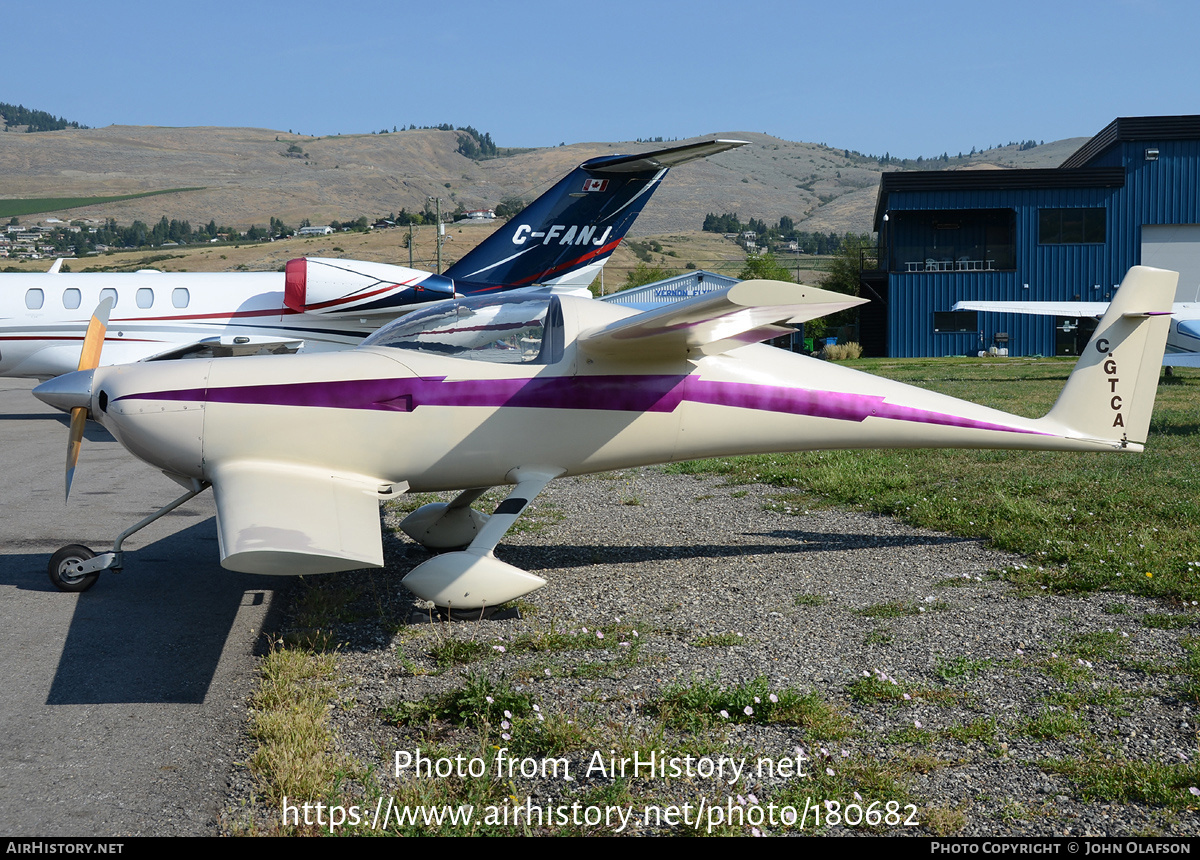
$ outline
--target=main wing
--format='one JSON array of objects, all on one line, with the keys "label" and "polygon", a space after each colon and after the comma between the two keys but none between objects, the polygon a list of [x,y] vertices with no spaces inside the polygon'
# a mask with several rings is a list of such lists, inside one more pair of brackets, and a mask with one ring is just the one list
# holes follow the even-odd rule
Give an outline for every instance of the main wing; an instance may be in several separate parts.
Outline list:
[{"label": "main wing", "polygon": [[383,566],[379,508],[380,484],[360,476],[332,474],[327,470],[273,462],[238,461],[216,465],[211,479],[217,505],[217,523],[222,567],[239,572],[278,575],[314,574]]},{"label": "main wing", "polygon": [[772,280],[756,279],[741,282],[721,291],[671,304],[582,332],[577,341],[579,348],[593,355],[607,357],[651,358],[682,354],[693,355],[712,355],[793,332],[790,326],[866,303],[865,299],[804,285]]}]

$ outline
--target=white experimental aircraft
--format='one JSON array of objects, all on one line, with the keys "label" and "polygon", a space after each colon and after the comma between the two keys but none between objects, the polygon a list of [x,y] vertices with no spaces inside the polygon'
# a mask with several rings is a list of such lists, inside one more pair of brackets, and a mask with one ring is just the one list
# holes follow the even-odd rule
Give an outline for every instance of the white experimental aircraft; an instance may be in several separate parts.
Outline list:
[{"label": "white experimental aircraft", "polygon": [[380,326],[418,306],[446,298],[530,287],[586,288],[596,276],[671,167],[744,145],[745,141],[709,140],[636,155],[599,156],[584,162],[441,275],[390,264],[307,257],[290,261],[284,273],[60,273],[57,261],[49,272],[0,275],[0,376],[46,379],[75,370],[91,311],[109,297],[114,307],[102,359],[106,365],[177,358],[339,350],[354,346]]},{"label": "white experimental aircraft", "polygon": [[[74,415],[67,467],[72,470],[86,415],[94,417],[129,450],[189,489],[179,499],[125,532],[99,557],[82,545],[66,546],[50,559],[49,577],[61,590],[84,591],[107,569],[122,568],[121,543],[129,534],[210,486],[215,493],[221,564],[230,570],[270,574],[306,574],[383,566],[378,500],[407,491],[461,491],[455,501],[421,506],[402,522],[406,533],[438,554],[410,571],[402,581],[416,596],[452,609],[482,611],[542,587],[545,580],[495,558],[492,551],[530,501],[555,477],[697,458],[813,449],[945,447],[1139,452],[1146,441],[1176,279],[1175,272],[1134,267],[1105,315],[1054,407],[1043,419],[1028,419],[759,344],[794,324],[862,303],[860,299],[800,285],[758,280],[642,313],[582,297],[521,293],[447,300],[398,319],[351,350],[336,353],[158,362],[95,368],[104,325],[89,334],[80,371],[41,384],[34,395]],[[489,516],[469,507],[489,489],[504,484],[513,489]]]}]

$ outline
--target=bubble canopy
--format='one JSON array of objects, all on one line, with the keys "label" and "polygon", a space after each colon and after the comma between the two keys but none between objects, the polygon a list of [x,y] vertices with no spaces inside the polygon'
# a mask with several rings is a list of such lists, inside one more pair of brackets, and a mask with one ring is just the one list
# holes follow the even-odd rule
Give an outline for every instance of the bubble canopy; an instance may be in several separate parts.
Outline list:
[{"label": "bubble canopy", "polygon": [[561,359],[564,338],[561,308],[558,298],[544,293],[524,295],[482,296],[442,301],[404,316],[377,331],[362,342],[361,347],[384,347],[417,351],[470,360],[511,364],[550,364]]}]

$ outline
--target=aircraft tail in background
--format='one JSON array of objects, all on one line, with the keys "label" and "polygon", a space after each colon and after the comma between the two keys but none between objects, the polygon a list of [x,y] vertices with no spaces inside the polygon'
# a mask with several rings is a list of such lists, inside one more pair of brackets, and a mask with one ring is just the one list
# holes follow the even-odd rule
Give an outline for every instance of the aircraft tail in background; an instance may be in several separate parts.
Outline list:
[{"label": "aircraft tail in background", "polygon": [[602,156],[587,160],[443,273],[454,281],[458,292],[469,295],[506,287],[533,285],[587,287],[602,268],[671,167],[744,145],[745,141],[714,139],[642,154]]}]

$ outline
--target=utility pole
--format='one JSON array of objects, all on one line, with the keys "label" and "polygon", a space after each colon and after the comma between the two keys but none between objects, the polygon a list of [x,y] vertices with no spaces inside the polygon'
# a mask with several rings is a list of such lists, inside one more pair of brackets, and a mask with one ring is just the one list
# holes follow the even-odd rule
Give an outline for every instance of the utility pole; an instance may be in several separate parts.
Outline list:
[{"label": "utility pole", "polygon": [[414,236],[414,231],[413,224],[410,220],[409,225],[409,237],[408,241],[409,259],[409,269],[413,268],[414,262],[413,254],[414,254],[413,248]]},{"label": "utility pole", "polygon": [[440,275],[442,266],[442,245],[444,234],[444,226],[442,223],[440,215],[440,197],[434,197],[430,196],[427,199],[435,202],[436,224],[435,241],[436,239],[436,273]]}]

